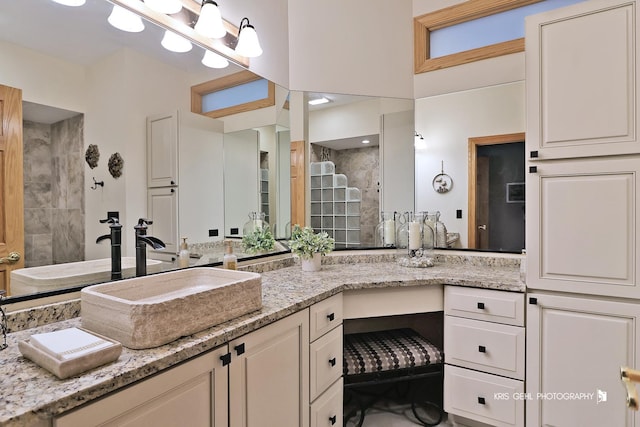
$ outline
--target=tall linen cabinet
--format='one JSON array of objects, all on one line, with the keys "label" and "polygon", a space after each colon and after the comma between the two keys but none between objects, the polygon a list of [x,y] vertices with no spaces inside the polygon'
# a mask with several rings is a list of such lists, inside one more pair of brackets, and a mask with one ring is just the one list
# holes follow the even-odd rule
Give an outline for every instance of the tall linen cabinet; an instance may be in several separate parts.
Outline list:
[{"label": "tall linen cabinet", "polygon": [[619,377],[620,366],[638,367],[640,300],[639,265],[640,161],[638,79],[638,12],[636,1],[593,0],[528,17],[526,21],[527,158],[529,170],[526,181],[527,259],[527,301],[526,424],[532,426],[640,426],[640,416],[625,407],[626,394]]}]

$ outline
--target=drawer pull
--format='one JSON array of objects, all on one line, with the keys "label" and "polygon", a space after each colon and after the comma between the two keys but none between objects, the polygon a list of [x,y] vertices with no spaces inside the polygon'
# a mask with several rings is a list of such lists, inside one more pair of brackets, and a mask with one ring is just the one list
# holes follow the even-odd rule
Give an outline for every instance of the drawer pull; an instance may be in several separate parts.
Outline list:
[{"label": "drawer pull", "polygon": [[226,366],[230,364],[231,362],[231,353],[227,353],[219,357],[222,362],[222,366]]},{"label": "drawer pull", "polygon": [[482,346],[478,346],[478,351],[482,353],[486,353],[486,347],[481,345]]},{"label": "drawer pull", "polygon": [[335,424],[337,421],[337,417],[338,416],[334,415],[330,417],[329,418],[329,422],[330,420],[331,425],[335,425]]},{"label": "drawer pull", "polygon": [[327,315],[327,318],[330,322],[334,320],[335,318],[335,314],[333,313],[331,313]]},{"label": "drawer pull", "polygon": [[245,345],[243,342],[242,344],[235,346],[234,348],[235,352],[236,350],[237,356],[243,355],[241,354],[245,353]]},{"label": "drawer pull", "polygon": [[485,405],[486,403],[485,398],[483,397],[478,397],[478,403],[482,405]]},{"label": "drawer pull", "polygon": [[530,158],[538,158],[538,151],[531,151],[530,154]]},{"label": "drawer pull", "polygon": [[335,357],[331,359],[329,359],[329,363],[333,368],[336,364],[336,362],[337,362]]},{"label": "drawer pull", "polygon": [[537,173],[537,166],[530,166],[529,169],[529,173]]},{"label": "drawer pull", "polygon": [[477,308],[480,309],[485,309],[485,304],[482,302],[478,302],[477,304]]}]

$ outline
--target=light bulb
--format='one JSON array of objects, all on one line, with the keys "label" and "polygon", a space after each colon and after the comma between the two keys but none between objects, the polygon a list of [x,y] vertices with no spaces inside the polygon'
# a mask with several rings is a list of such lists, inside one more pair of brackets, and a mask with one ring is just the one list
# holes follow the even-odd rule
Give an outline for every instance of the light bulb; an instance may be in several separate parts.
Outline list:
[{"label": "light bulb", "polygon": [[248,23],[249,22],[247,18],[242,18],[247,20],[247,23],[243,27],[241,21],[241,26],[237,44],[235,51],[242,56],[250,58],[260,56],[263,52],[259,42],[257,34],[254,27]]},{"label": "light bulb", "polygon": [[160,13],[169,14],[174,14],[180,12],[182,8],[182,4],[180,0],[144,0],[144,3],[150,8]]},{"label": "light bulb", "polygon": [[229,65],[229,61],[225,58],[211,51],[206,50],[201,63],[208,67],[213,68],[225,68]]},{"label": "light bulb", "polygon": [[67,6],[71,6],[75,7],[77,6],[81,6],[85,4],[86,0],[53,0],[54,2]]},{"label": "light bulb", "polygon": [[202,6],[199,17],[194,29],[206,37],[211,38],[223,38],[226,34],[226,30],[223,23],[220,11],[216,3],[212,0],[205,0]]},{"label": "light bulb", "polygon": [[108,18],[108,22],[113,26],[123,31],[132,32],[140,32],[144,30],[144,24],[139,16],[132,12],[117,5],[114,5],[112,12]]},{"label": "light bulb", "polygon": [[167,30],[161,42],[162,46],[166,49],[174,52],[181,53],[187,52],[192,49],[192,45],[190,41],[181,36],[177,34]]}]

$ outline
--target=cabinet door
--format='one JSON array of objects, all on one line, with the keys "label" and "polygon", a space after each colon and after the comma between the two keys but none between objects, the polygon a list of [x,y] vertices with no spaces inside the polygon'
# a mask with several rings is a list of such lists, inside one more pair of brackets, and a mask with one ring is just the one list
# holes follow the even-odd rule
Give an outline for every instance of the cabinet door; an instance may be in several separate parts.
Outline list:
[{"label": "cabinet door", "polygon": [[640,33],[636,29],[638,11],[635,2],[615,0],[596,0],[531,16],[526,19],[526,38],[527,144],[528,151],[537,151],[537,157],[541,159],[597,156],[640,152],[640,143],[637,136],[639,101],[637,96],[638,68],[636,58]]},{"label": "cabinet door", "polygon": [[149,225],[147,233],[162,240],[165,245],[165,250],[157,251],[150,249],[149,258],[168,260],[162,254],[175,258],[178,248],[178,188],[153,188],[147,190],[148,197],[147,210],[147,218],[151,220],[153,224]]},{"label": "cabinet door", "polygon": [[638,366],[637,346],[640,332],[637,323],[640,312],[640,304],[586,298],[530,293],[528,299],[526,387],[530,397],[527,403],[527,426],[595,427],[600,426],[631,426],[640,425],[640,414],[625,408],[626,391],[620,380],[620,366]]},{"label": "cabinet door", "polygon": [[147,117],[147,187],[161,187],[177,185],[178,169],[178,112],[175,111],[167,114],[157,115]]},{"label": "cabinet door", "polygon": [[299,312],[233,341],[229,345],[232,357],[229,369],[230,425],[234,427],[256,427],[309,426],[309,314],[307,309]]},{"label": "cabinet door", "polygon": [[603,160],[576,160],[560,162],[544,162],[537,165],[537,172],[527,174],[527,284],[529,288],[625,297],[640,297],[640,289],[637,276],[640,265],[637,249],[640,241],[637,225],[640,160],[620,158]]},{"label": "cabinet door", "polygon": [[193,360],[143,381],[95,402],[57,418],[54,422],[54,427],[125,426],[138,427],[146,426],[181,427],[187,425],[195,427],[224,427],[228,425],[228,374],[227,367],[223,366],[220,357],[228,351],[226,345]]}]

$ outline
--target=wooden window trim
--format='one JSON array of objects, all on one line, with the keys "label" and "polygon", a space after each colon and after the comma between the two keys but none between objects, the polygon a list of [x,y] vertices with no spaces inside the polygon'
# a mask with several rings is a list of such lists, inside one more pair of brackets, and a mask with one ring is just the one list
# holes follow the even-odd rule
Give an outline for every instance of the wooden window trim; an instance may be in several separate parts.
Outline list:
[{"label": "wooden window trim", "polygon": [[207,112],[202,112],[202,96],[218,91],[261,79],[262,77],[246,70],[200,84],[191,87],[191,111],[195,113],[207,116],[213,118],[218,118],[234,114],[251,111],[275,105],[275,84],[268,80],[268,93],[267,97],[258,100],[232,106]]},{"label": "wooden window trim", "polygon": [[430,58],[430,32],[436,30],[488,16],[542,1],[543,0],[468,0],[468,1],[416,17],[414,19],[414,75],[426,72],[508,54],[524,51],[524,38],[517,39],[469,50],[436,58]]}]

